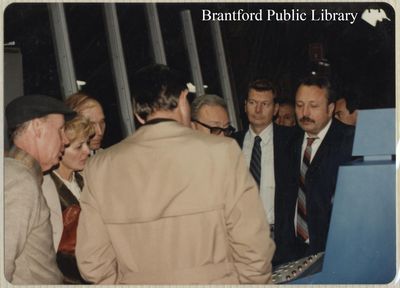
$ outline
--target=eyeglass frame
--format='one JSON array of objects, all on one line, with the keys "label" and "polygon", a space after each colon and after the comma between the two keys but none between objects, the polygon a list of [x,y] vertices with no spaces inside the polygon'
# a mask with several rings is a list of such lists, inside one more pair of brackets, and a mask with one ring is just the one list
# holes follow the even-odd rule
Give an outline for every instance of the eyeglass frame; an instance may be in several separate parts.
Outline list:
[{"label": "eyeglass frame", "polygon": [[[222,131],[224,135],[225,136],[229,136],[233,134],[236,130],[233,126],[229,125],[228,127],[224,128],[216,126],[210,126],[198,120],[194,119],[191,120],[209,129],[211,134],[216,135],[220,135]],[[218,132],[219,133],[215,133],[216,129]],[[214,131],[214,134],[213,132]]]}]

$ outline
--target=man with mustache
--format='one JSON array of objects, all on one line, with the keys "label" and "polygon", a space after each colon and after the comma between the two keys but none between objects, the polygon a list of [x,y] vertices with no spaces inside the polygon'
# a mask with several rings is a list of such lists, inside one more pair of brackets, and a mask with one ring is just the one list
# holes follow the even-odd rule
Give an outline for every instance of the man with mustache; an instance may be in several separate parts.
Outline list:
[{"label": "man with mustache", "polygon": [[334,118],[335,99],[329,80],[323,77],[311,76],[301,80],[296,92],[295,111],[298,122],[304,133],[293,141],[291,146],[293,150],[289,168],[284,206],[277,207],[278,211],[286,211],[284,220],[276,226],[275,237],[277,245],[277,254],[283,262],[289,261],[324,251],[326,243],[339,166],[351,160],[351,155],[355,128],[342,123]]}]

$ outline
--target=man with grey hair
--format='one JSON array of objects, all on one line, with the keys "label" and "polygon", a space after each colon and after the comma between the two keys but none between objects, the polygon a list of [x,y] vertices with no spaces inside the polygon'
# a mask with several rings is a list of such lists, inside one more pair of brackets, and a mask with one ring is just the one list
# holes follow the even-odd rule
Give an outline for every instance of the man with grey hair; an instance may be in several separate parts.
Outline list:
[{"label": "man with grey hair", "polygon": [[191,125],[193,129],[201,131],[205,133],[210,134],[221,136],[230,136],[235,130],[230,124],[229,117],[225,100],[217,95],[211,94],[204,94],[206,95],[199,96],[195,98],[191,105],[191,115],[192,121]]},{"label": "man with grey hair", "polygon": [[43,178],[43,173],[58,164],[64,150],[64,146],[69,143],[64,134],[64,121],[74,117],[75,113],[61,102],[51,97],[40,95],[30,95],[19,97],[9,103],[6,108],[6,116],[13,146],[6,155],[4,162],[4,215],[5,219],[4,224],[4,272],[6,280],[14,284],[62,284],[62,275],[57,267],[55,251],[52,239],[52,229],[49,216],[50,212],[42,193],[41,186]]}]

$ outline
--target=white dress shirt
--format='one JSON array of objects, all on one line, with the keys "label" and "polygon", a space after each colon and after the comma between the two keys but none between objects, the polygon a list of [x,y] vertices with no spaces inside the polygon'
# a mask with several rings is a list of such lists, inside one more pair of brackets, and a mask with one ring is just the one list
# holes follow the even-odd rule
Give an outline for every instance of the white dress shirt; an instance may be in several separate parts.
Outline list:
[{"label": "white dress shirt", "polygon": [[300,166],[301,167],[302,160],[304,155],[304,152],[306,148],[307,144],[307,138],[311,137],[312,138],[317,137],[317,139],[315,139],[311,146],[311,150],[310,163],[311,163],[322,142],[324,139],[331,125],[332,121],[332,118],[328,123],[317,135],[318,136],[311,136],[306,133],[305,131],[304,136],[302,147]]},{"label": "white dress shirt", "polygon": [[[270,224],[274,224],[274,207],[275,189],[274,166],[273,132],[273,125],[272,123],[264,129],[258,136],[260,136],[262,140],[260,144],[261,144],[261,166],[260,189],[260,196],[262,200],[267,220]],[[243,147],[243,152],[248,166],[250,166],[251,156],[254,143],[254,138],[258,135],[252,130],[250,126],[244,138]]]}]

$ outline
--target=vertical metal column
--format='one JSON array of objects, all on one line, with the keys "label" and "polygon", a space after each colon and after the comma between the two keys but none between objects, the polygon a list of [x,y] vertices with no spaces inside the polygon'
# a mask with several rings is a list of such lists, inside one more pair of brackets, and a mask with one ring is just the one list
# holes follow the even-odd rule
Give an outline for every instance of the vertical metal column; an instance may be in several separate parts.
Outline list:
[{"label": "vertical metal column", "polygon": [[221,32],[219,22],[217,21],[213,21],[210,23],[211,27],[211,31],[214,47],[216,58],[217,64],[223,96],[227,104],[230,119],[231,123],[234,127],[238,128],[235,106],[233,100],[232,90],[231,88],[229,76],[227,67],[225,54]]},{"label": "vertical metal column", "polygon": [[192,75],[194,83],[196,87],[196,95],[198,96],[204,94],[204,89],[203,82],[199,60],[196,43],[193,27],[190,11],[189,10],[185,10],[181,12],[181,17],[183,25],[184,31],[185,41],[189,57]]},{"label": "vertical metal column", "polygon": [[162,64],[166,65],[167,63],[165,53],[162,36],[156,4],[154,3],[149,3],[145,5],[145,10],[147,21],[148,26],[150,31],[150,37],[152,45],[153,51],[153,56],[156,64]]},{"label": "vertical metal column", "polygon": [[58,68],[61,87],[62,92],[64,99],[68,96],[78,91],[71,50],[70,45],[67,25],[66,21],[64,8],[62,3],[50,3],[48,7],[50,18],[51,29],[53,34],[53,38],[57,60],[57,64]]},{"label": "vertical metal column", "polygon": [[132,106],[134,99],[131,100],[131,96],[128,82],[123,50],[121,40],[116,8],[115,3],[106,3],[104,6],[104,13],[105,17],[106,31],[111,59],[117,91],[119,102],[123,132],[125,137],[127,137],[135,131],[135,126],[133,116]]}]

